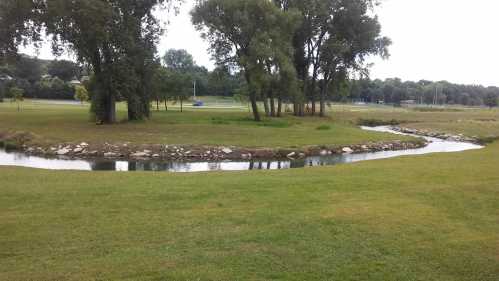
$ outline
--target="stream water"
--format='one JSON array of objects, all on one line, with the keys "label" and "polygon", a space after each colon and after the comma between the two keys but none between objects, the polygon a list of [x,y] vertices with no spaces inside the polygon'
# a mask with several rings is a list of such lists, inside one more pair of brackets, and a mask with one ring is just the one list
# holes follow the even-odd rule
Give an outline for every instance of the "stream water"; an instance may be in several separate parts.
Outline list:
[{"label": "stream water", "polygon": [[[78,160],[52,159],[34,156],[30,156],[23,153],[0,149],[0,166],[14,166],[56,170],[112,171],[150,171],[183,172],[228,171],[259,170],[268,170],[298,168],[318,166],[324,166],[355,162],[390,158],[411,155],[418,155],[434,153],[456,152],[484,148],[481,146],[469,143],[450,141],[428,137],[423,137],[430,142],[428,146],[422,148],[397,151],[389,151],[323,156],[309,157],[297,160],[271,160],[265,161],[259,160],[249,161],[203,162],[153,161],[128,161],[104,159],[90,160]],[[372,131],[406,135],[393,130],[386,126],[378,127],[362,127],[362,129]]]}]

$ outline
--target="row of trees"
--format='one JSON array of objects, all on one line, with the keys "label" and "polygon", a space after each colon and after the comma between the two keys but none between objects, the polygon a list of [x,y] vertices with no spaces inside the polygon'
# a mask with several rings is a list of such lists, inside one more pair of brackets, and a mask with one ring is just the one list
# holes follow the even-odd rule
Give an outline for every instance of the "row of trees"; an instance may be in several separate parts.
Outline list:
[{"label": "row of trees", "polygon": [[497,106],[497,101],[499,97],[499,87],[485,87],[477,85],[465,85],[453,84],[446,81],[442,81],[436,82],[424,80],[418,82],[404,81],[397,78],[393,79],[386,79],[385,81],[364,79],[358,80],[346,81],[342,86],[343,91],[339,91],[333,98],[337,101],[343,101],[347,100],[360,101],[374,103],[381,102],[398,105],[404,102],[408,102],[420,104],[433,104],[437,105],[454,104],[473,106]]},{"label": "row of trees", "polygon": [[311,103],[311,115],[317,114],[316,103],[320,103],[319,114],[324,117],[326,98],[331,85],[337,85],[353,72],[367,73],[366,57],[372,55],[388,56],[387,48],[391,43],[389,39],[381,36],[381,28],[377,18],[372,12],[376,1],[364,0],[256,0],[252,1],[238,0],[206,0],[198,2],[192,14],[193,23],[211,45],[212,55],[219,65],[239,68],[244,74],[255,120],[260,120],[257,102],[263,100],[266,113],[270,116],[281,116],[282,102],[286,100],[293,103],[294,115],[305,116],[305,104]]},{"label": "row of trees", "polygon": [[[201,96],[215,95],[220,96],[232,96],[236,94],[244,83],[243,79],[239,73],[233,74],[224,67],[218,67],[210,72],[204,67],[196,65],[192,56],[186,50],[168,50],[162,59],[163,64],[157,64],[152,89],[152,99],[161,100],[174,99],[174,95],[187,97],[192,94],[194,82],[196,85],[196,92]],[[4,83],[7,92],[13,86],[23,89],[26,98],[58,99],[73,99],[74,89],[70,82],[74,80],[83,81],[86,87],[92,87],[91,83],[85,82],[93,75],[92,71],[73,62],[61,60],[42,60],[21,55],[0,65],[0,77],[11,78]],[[117,100],[121,101],[126,99],[118,93]],[[178,85],[179,81],[185,85]],[[180,87],[181,91],[177,91]]]},{"label": "row of trees", "polygon": [[66,61],[53,61],[41,60],[25,56],[20,56],[11,60],[7,63],[0,65],[0,76],[3,77],[2,82],[2,87],[7,94],[10,88],[15,87],[22,89],[25,97],[30,98],[59,99],[72,99],[74,95],[74,88],[69,82],[74,79],[80,80],[83,75],[87,75],[85,71],[74,62]]},{"label": "row of trees", "polygon": [[[367,72],[366,57],[373,55],[386,56],[390,40],[380,35],[381,26],[373,12],[374,0],[199,0],[192,12],[192,21],[210,44],[212,53],[218,65],[217,74],[240,73],[245,82],[239,92],[249,95],[255,120],[261,120],[257,102],[263,101],[267,116],[281,116],[283,102],[292,102],[295,116],[304,116],[307,102],[311,104],[311,114],[325,115],[325,102],[330,89],[346,79],[353,72]],[[45,33],[52,39],[54,53],[59,54],[65,49],[70,49],[76,54],[80,63],[89,66],[93,73],[89,86],[92,97],[92,109],[98,121],[108,123],[115,122],[115,103],[121,97],[128,103],[128,120],[148,118],[150,114],[150,101],[156,98],[154,92],[158,92],[156,80],[168,81],[159,92],[168,92],[183,96],[188,80],[196,80],[192,74],[201,71],[179,71],[184,65],[171,65],[162,69],[156,54],[156,45],[162,32],[161,24],[152,12],[156,8],[168,9],[180,1],[170,0],[145,0],[141,1],[107,0],[66,1],[58,0],[1,0],[0,5],[0,59],[17,52],[17,46],[29,40],[37,43]],[[220,90],[227,91],[224,85]],[[316,102],[321,106],[316,109]]]},{"label": "row of trees", "polygon": [[153,97],[158,108],[160,102],[165,102],[165,107],[168,100],[179,101],[181,104],[195,93],[199,96],[233,96],[239,93],[244,84],[244,81],[239,73],[232,74],[230,70],[223,66],[219,66],[212,71],[208,71],[205,67],[197,66],[192,56],[185,50],[179,50],[171,49],[166,52],[162,59],[163,65],[158,65],[154,75],[153,88]]}]

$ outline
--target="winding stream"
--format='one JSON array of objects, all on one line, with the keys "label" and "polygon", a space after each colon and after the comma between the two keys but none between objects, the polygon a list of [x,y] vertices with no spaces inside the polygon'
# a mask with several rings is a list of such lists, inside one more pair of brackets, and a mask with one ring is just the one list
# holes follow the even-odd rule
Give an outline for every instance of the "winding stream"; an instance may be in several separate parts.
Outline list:
[{"label": "winding stream", "polygon": [[[388,151],[337,155],[308,157],[304,159],[294,160],[277,160],[261,161],[263,160],[245,161],[209,162],[175,162],[153,161],[125,161],[105,159],[89,160],[75,160],[53,159],[26,155],[18,152],[10,152],[0,149],[0,166],[13,166],[57,170],[109,171],[151,171],[184,172],[223,171],[268,170],[298,168],[318,166],[324,166],[355,162],[390,158],[409,155],[419,155],[433,153],[456,152],[484,148],[481,146],[469,143],[450,141],[428,137],[422,137],[430,142],[429,145],[423,148],[397,151]],[[378,127],[362,127],[362,129],[371,131],[407,135],[393,130],[386,126]]]}]

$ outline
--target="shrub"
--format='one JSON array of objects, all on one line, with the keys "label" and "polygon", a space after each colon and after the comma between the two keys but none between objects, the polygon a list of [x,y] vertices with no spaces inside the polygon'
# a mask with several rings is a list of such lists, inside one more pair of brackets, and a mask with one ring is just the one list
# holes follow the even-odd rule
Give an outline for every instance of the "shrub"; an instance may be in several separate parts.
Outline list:
[{"label": "shrub", "polygon": [[317,126],[316,130],[322,130],[320,131],[325,130],[331,130],[331,126],[327,125],[322,125],[318,127]]},{"label": "shrub", "polygon": [[356,123],[360,126],[366,126],[370,127],[383,126],[389,125],[392,126],[399,125],[404,122],[397,120],[393,119],[389,120],[371,119],[359,119]]}]

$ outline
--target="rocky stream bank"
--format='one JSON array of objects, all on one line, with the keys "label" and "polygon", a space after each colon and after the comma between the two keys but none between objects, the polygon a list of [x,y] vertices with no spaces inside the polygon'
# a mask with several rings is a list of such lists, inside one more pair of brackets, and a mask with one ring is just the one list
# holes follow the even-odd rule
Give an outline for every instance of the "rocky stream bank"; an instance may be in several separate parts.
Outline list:
[{"label": "rocky stream bank", "polygon": [[[145,160],[149,159],[171,161],[212,161],[235,160],[280,159],[299,159],[311,156],[322,156],[342,154],[349,154],[384,151],[395,151],[425,147],[428,143],[423,139],[408,141],[370,142],[362,144],[343,146],[311,146],[300,148],[244,148],[233,146],[202,146],[155,144],[134,144],[125,142],[121,143],[89,143],[85,142],[73,143],[63,143],[48,145],[38,145],[32,141],[30,133],[0,134],[0,139],[5,143],[15,143],[16,149],[21,151],[28,155],[70,159],[93,159],[98,158],[132,160]],[[400,129],[401,132],[406,130]]]}]

